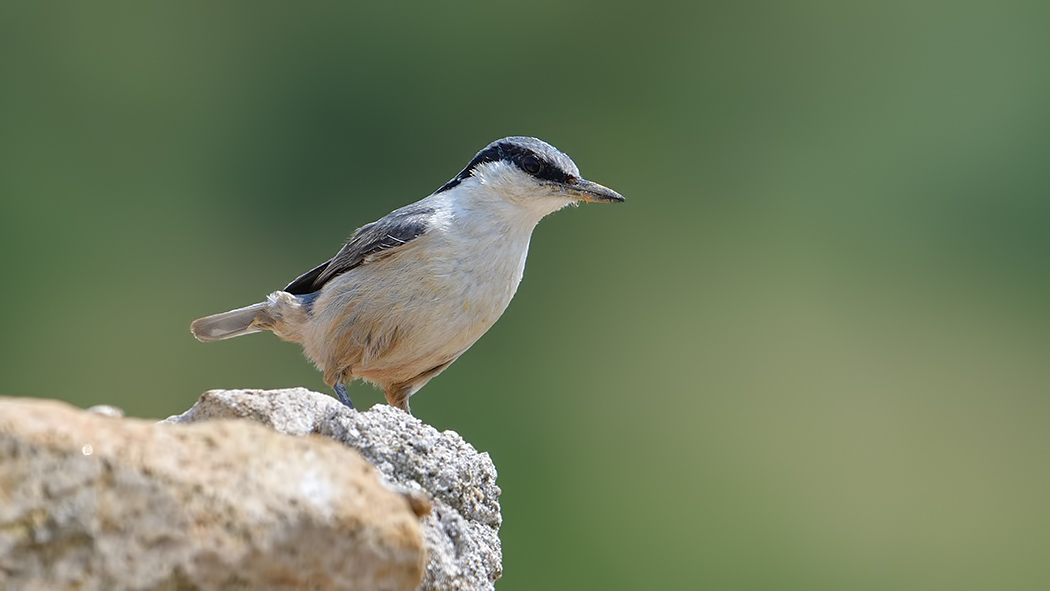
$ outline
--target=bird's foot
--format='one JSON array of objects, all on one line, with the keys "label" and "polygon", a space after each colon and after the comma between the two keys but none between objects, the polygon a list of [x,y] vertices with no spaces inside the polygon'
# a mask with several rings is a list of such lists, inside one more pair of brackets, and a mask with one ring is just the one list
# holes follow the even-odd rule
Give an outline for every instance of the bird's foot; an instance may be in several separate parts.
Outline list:
[{"label": "bird's foot", "polygon": [[345,384],[340,382],[335,384],[334,388],[338,397],[339,401],[353,410],[354,406],[347,392]]}]

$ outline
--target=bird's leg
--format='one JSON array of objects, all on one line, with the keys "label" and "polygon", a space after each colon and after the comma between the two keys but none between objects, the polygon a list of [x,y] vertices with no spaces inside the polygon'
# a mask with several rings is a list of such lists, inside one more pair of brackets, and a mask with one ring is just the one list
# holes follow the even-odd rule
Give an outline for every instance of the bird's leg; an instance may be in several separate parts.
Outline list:
[{"label": "bird's leg", "polygon": [[345,384],[342,382],[337,382],[334,386],[339,401],[353,410],[354,406],[347,392]]}]

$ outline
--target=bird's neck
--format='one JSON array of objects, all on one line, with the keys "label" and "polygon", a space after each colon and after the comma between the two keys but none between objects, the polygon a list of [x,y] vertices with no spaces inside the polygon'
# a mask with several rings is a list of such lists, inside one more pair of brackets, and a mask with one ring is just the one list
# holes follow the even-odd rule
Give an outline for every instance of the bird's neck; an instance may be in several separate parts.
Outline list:
[{"label": "bird's neck", "polygon": [[462,189],[458,194],[449,195],[449,205],[459,224],[466,224],[480,232],[484,232],[488,229],[498,231],[509,236],[530,236],[534,228],[542,218],[570,204],[572,200],[525,194],[517,194],[510,189],[479,182],[473,178],[468,180],[452,191]]}]

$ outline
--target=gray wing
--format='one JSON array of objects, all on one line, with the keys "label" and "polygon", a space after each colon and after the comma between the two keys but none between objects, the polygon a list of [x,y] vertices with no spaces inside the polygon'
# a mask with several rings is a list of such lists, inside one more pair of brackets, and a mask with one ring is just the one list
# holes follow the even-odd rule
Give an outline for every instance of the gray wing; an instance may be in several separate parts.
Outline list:
[{"label": "gray wing", "polygon": [[333,258],[298,277],[283,290],[294,295],[305,295],[318,291],[326,283],[335,277],[362,265],[369,256],[385,251],[394,250],[424,235],[429,230],[429,222],[435,210],[429,207],[413,204],[399,209],[376,221],[359,228],[349,240]]}]

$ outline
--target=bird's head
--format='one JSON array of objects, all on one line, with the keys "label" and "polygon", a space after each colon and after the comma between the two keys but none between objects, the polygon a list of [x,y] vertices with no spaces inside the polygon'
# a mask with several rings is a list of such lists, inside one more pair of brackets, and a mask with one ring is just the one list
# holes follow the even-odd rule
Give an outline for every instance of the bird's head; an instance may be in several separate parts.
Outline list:
[{"label": "bird's head", "polygon": [[624,198],[616,192],[600,184],[583,179],[576,164],[565,154],[549,144],[536,138],[516,136],[497,140],[478,153],[458,175],[439,189],[437,193],[453,190],[471,190],[475,187],[485,187],[505,199],[519,203],[529,209],[541,212],[541,216],[578,201],[602,203],[623,202]]}]

